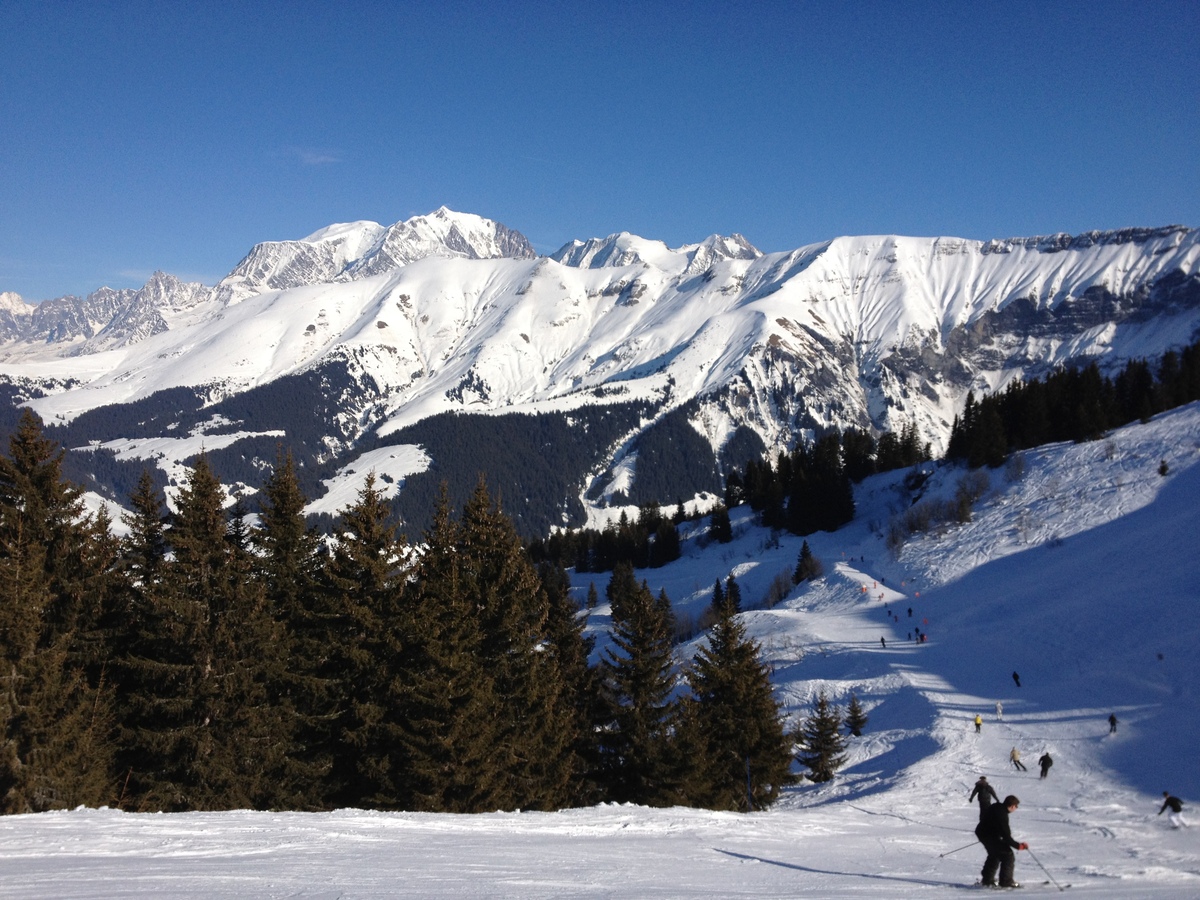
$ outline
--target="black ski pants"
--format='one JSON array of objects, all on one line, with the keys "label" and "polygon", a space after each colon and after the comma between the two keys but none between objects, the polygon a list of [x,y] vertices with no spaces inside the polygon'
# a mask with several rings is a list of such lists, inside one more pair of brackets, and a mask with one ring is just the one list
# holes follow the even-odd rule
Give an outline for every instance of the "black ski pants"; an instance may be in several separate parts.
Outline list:
[{"label": "black ski pants", "polygon": [[991,885],[996,883],[997,870],[999,870],[999,886],[1008,886],[1012,885],[1015,865],[1015,856],[1012,848],[1001,841],[981,840],[988,854],[981,872],[981,882],[986,885]]}]

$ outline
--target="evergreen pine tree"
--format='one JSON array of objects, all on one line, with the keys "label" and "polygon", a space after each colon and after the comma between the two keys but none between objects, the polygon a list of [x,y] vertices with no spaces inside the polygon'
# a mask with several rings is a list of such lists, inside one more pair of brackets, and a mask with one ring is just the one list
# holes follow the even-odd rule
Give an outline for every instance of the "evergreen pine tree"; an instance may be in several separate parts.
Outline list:
[{"label": "evergreen pine tree", "polygon": [[859,702],[855,694],[852,693],[848,706],[845,723],[851,735],[856,736],[860,736],[868,721],[868,717]]},{"label": "evergreen pine tree", "polygon": [[[175,727],[185,722],[186,690],[192,678],[187,646],[180,644],[184,631],[163,582],[168,550],[165,535],[165,506],[149,473],[144,470],[130,499],[131,512],[122,518],[128,531],[120,549],[124,578],[117,602],[112,640],[115,679],[118,683],[117,716],[119,740],[117,772],[121,785],[117,800],[118,807],[135,810],[187,809],[182,793],[171,786],[168,769],[175,750],[172,740]],[[194,610],[189,603],[178,612]]]},{"label": "evergreen pine tree", "polygon": [[761,662],[759,646],[747,636],[744,627],[737,617],[736,584],[731,577],[708,641],[697,652],[688,676],[695,697],[690,710],[692,741],[700,750],[688,789],[691,801],[707,807],[744,810],[761,809],[776,801],[781,786],[790,782],[791,752],[766,666]]},{"label": "evergreen pine tree", "polygon": [[841,435],[842,451],[847,476],[854,482],[859,482],[876,471],[876,457],[877,445],[875,439],[868,433],[855,428],[849,428]]},{"label": "evergreen pine tree", "polygon": [[335,734],[330,765],[330,789],[335,804],[394,809],[408,792],[406,765],[398,758],[400,693],[403,686],[401,653],[404,647],[406,622],[401,616],[401,592],[406,574],[402,568],[400,550],[388,505],[370,472],[354,503],[342,512],[334,534],[333,551],[323,571],[323,588],[331,614],[330,670],[337,673]]},{"label": "evergreen pine tree", "polygon": [[[491,499],[482,478],[464,509],[460,532],[463,586],[479,612],[483,637],[483,663],[491,670],[499,706],[497,719],[502,729],[493,748],[493,759],[503,763],[508,808],[556,809],[570,793],[569,783],[575,768],[569,751],[573,744],[575,720],[564,694],[558,655],[548,645],[549,605],[539,577],[523,548],[512,522]],[[674,525],[664,523],[673,533]]]},{"label": "evergreen pine tree", "polygon": [[726,479],[724,494],[724,506],[726,510],[739,506],[746,501],[746,487],[742,476],[735,467],[731,469]]},{"label": "evergreen pine tree", "polygon": [[583,633],[588,618],[582,615],[570,595],[570,578],[563,569],[544,563],[538,571],[549,603],[546,650],[555,653],[562,686],[562,699],[568,719],[563,725],[571,742],[563,751],[564,761],[572,775],[565,788],[561,806],[590,805],[600,801],[598,731],[603,715],[597,673],[588,663],[595,641]]},{"label": "evergreen pine tree", "polygon": [[741,594],[740,588],[732,574],[726,578],[725,593],[725,602],[734,615],[740,613],[742,609]]},{"label": "evergreen pine tree", "polygon": [[601,737],[608,797],[613,801],[665,806],[678,798],[680,769],[674,754],[673,735],[679,710],[672,696],[674,685],[674,660],[671,645],[673,621],[669,606],[654,597],[645,583],[637,584],[631,567],[626,563],[614,567],[608,590],[613,626],[613,647],[608,650],[603,665],[609,722]]},{"label": "evergreen pine tree", "polygon": [[971,433],[967,453],[967,462],[973,469],[985,465],[993,468],[1003,464],[1008,450],[1006,433],[1003,420],[998,411],[998,405],[994,398],[988,397],[980,404],[975,426]]},{"label": "evergreen pine tree", "polygon": [[711,514],[710,535],[719,543],[730,543],[733,539],[732,528],[729,509],[726,505],[721,504]]},{"label": "evergreen pine tree", "polygon": [[821,577],[823,573],[823,568],[820,562],[812,553],[806,539],[802,544],[793,578],[793,583],[798,584]]},{"label": "evergreen pine tree", "polygon": [[83,516],[82,489],[65,480],[62,473],[63,450],[43,435],[40,419],[32,411],[25,409],[9,442],[8,455],[0,458],[0,504],[19,510],[25,540],[41,544],[45,550],[43,562],[49,596],[43,615],[44,626],[56,633],[68,632],[76,628],[83,603],[81,585],[85,572],[83,558],[86,533],[79,523]]},{"label": "evergreen pine tree", "polygon": [[679,558],[681,553],[681,544],[676,526],[672,520],[663,518],[655,527],[649,555],[649,563],[651,567],[660,567]]},{"label": "evergreen pine tree", "polygon": [[9,454],[0,461],[0,812],[28,812],[104,803],[111,798],[112,776],[110,694],[104,682],[100,625],[102,621],[106,538],[93,520],[81,520],[80,490],[61,478],[62,451],[42,436],[40,420],[27,409],[9,443]]},{"label": "evergreen pine tree", "polygon": [[304,512],[306,501],[297,479],[292,455],[279,450],[272,474],[263,487],[259,527],[254,533],[256,576],[266,591],[266,602],[274,620],[282,625],[281,663],[271,686],[273,703],[277,705],[287,732],[288,757],[278,785],[280,804],[292,809],[326,809],[332,799],[326,794],[334,749],[337,694],[337,677],[330,660],[334,612],[325,605],[329,594],[318,589],[322,562],[317,536],[306,524]]},{"label": "evergreen pine tree", "polygon": [[154,598],[168,607],[157,616],[160,625],[172,619],[169,631],[157,638],[153,660],[164,675],[174,675],[153,700],[164,719],[153,724],[152,752],[161,760],[161,784],[154,787],[170,809],[261,808],[270,804],[279,751],[284,744],[267,689],[273,648],[278,645],[278,635],[266,612],[261,590],[251,578],[248,555],[229,540],[224,491],[203,453],[196,460],[176,498],[176,511],[165,539],[174,554],[165,567],[161,592]]},{"label": "evergreen pine tree", "polygon": [[799,746],[798,761],[810,770],[808,778],[815,782],[831,781],[836,771],[845,763],[845,739],[840,732],[842,717],[839,710],[830,705],[822,690],[812,714],[803,721],[797,730],[796,739]]},{"label": "evergreen pine tree", "polygon": [[715,579],[712,595],[710,602],[710,609],[715,619],[720,613],[726,602],[725,590],[720,579]]},{"label": "evergreen pine tree", "polygon": [[508,800],[505,772],[509,759],[497,759],[494,751],[501,734],[497,716],[500,706],[492,673],[484,660],[484,638],[477,601],[465,587],[459,524],[452,519],[445,484],[431,526],[424,536],[425,550],[404,594],[404,607],[413,624],[406,654],[405,682],[402,687],[398,745],[409,773],[404,805],[408,808],[431,811],[470,812],[504,808]]}]

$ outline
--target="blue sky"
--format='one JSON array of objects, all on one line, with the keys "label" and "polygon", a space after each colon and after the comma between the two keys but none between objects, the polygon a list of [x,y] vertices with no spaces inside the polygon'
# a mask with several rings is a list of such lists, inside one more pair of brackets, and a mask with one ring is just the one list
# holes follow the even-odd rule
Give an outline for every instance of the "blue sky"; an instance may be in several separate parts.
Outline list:
[{"label": "blue sky", "polygon": [[153,2],[0,2],[0,287],[34,300],[110,287],[139,287],[155,268],[209,284],[221,278],[257,241],[300,238],[332,222],[368,219],[387,224],[445,206],[495,219],[526,234],[543,254],[570,240],[628,231],[676,245],[739,231],[763,251],[786,250],[845,234],[953,235],[975,239],[1178,223],[1200,225],[1200,2],[923,3],[595,2],[591,3]]}]

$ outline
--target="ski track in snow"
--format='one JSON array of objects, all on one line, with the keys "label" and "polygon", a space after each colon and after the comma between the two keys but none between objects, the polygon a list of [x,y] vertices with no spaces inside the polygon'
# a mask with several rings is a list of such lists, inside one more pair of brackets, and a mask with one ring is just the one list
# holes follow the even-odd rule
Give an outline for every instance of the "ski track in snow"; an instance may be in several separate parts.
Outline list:
[{"label": "ski track in snow", "polygon": [[[806,538],[827,573],[769,610],[760,606],[773,578],[795,566],[801,539],[759,530],[743,509],[734,511],[735,542],[721,547],[686,539],[682,561],[640,574],[655,592],[665,587],[681,614],[698,614],[708,602],[714,580],[735,572],[745,600],[747,629],[761,644],[787,715],[794,723],[823,689],[839,705],[854,691],[870,717],[864,736],[850,742],[848,763],[830,784],[790,786],[773,809],[752,814],[610,805],[551,813],[509,812],[468,816],[370,812],[130,814],[106,809],[0,817],[0,898],[370,898],[387,897],[652,898],[927,897],[971,887],[984,856],[973,840],[978,807],[966,799],[978,775],[1022,801],[1012,820],[1014,835],[1031,846],[1016,859],[1023,897],[1059,894],[1048,875],[1075,894],[1098,898],[1190,898],[1200,896],[1200,828],[1174,830],[1157,814],[1163,789],[1200,804],[1197,589],[1194,559],[1200,537],[1200,404],[1193,404],[1093,443],[1042,448],[1021,455],[1023,463],[987,473],[992,484],[969,523],[911,539],[895,557],[883,548],[887,522],[906,505],[895,489],[905,473],[878,476],[860,487],[856,521],[840,531]],[[951,496],[963,470],[936,466],[924,496]],[[602,594],[606,575],[576,574],[573,585],[582,597],[591,581]],[[1036,760],[1047,749],[1056,760],[1046,780],[1039,779]],[[1031,771],[1016,772],[1007,759],[1015,745]],[[607,609],[594,609],[590,628],[606,627]],[[930,636],[925,645],[907,639],[916,625]],[[1112,711],[1121,719],[1116,735],[1107,733]]]}]

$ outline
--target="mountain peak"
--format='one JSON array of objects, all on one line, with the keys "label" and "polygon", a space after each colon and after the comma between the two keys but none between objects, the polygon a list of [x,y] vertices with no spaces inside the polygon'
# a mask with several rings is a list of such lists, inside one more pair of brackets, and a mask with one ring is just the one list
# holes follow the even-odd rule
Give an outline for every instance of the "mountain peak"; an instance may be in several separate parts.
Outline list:
[{"label": "mountain peak", "polygon": [[327,226],[302,239],[303,243],[318,243],[324,241],[334,240],[351,241],[368,247],[377,240],[383,231],[383,226],[373,221],[361,220],[347,223],[336,223]]},{"label": "mountain peak", "polygon": [[28,315],[34,305],[25,300],[18,294],[14,292],[0,292],[0,310],[13,314],[17,314]]},{"label": "mountain peak", "polygon": [[304,285],[354,280],[392,271],[414,261],[431,256],[472,258],[534,258],[536,254],[525,236],[491,220],[476,215],[456,212],[444,206],[427,215],[421,215],[384,227],[372,221],[363,220],[326,226],[299,240],[264,242],[256,245],[217,287],[219,298],[228,305],[269,290],[283,290]]}]

